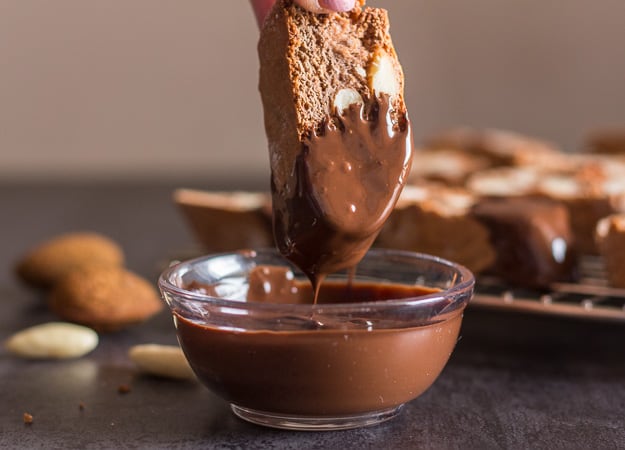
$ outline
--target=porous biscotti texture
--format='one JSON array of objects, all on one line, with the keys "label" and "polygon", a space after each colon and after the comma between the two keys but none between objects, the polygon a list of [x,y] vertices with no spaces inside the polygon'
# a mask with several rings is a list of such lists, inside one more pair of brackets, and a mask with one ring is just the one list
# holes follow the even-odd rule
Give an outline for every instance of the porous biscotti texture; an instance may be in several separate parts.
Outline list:
[{"label": "porous biscotti texture", "polygon": [[262,28],[258,47],[260,62],[260,77],[259,86],[264,109],[265,130],[268,138],[271,168],[276,191],[281,192],[291,175],[295,159],[302,150],[302,141],[313,132],[320,129],[327,119],[335,113],[334,103],[338,93],[345,89],[352,89],[360,95],[366,106],[370,106],[375,95],[373,91],[374,82],[373,78],[380,55],[387,56],[396,80],[398,93],[390,97],[393,107],[392,120],[397,123],[405,120],[406,109],[403,98],[403,75],[390,37],[388,16],[386,10],[364,7],[360,3],[350,12],[321,15],[308,12],[293,4],[293,0],[278,0],[266,19]]}]

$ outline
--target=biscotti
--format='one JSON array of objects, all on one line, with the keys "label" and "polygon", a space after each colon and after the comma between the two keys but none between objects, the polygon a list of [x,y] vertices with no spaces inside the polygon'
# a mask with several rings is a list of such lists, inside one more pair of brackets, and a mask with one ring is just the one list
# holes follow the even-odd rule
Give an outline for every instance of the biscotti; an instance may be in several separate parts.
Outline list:
[{"label": "biscotti", "polygon": [[424,141],[423,147],[431,149],[456,149],[471,154],[480,156],[488,159],[492,166],[500,166],[541,164],[560,154],[560,150],[550,142],[510,131],[494,129],[480,129],[468,127],[458,127],[427,137]]},{"label": "biscotti", "polygon": [[[374,98],[374,90],[385,92],[393,97],[393,122],[403,121],[406,109],[403,97],[403,75],[389,33],[389,20],[385,10],[358,6],[350,13],[319,15],[304,11],[289,0],[278,0],[263,25],[258,46],[260,65],[259,87],[263,103],[266,133],[268,138],[272,169],[276,173],[278,181],[285,182],[294,164],[293,159],[300,154],[301,145],[305,138],[315,131],[320,131],[327,120],[339,109]],[[290,171],[283,175],[282,170]]]},{"label": "biscotti", "polygon": [[465,186],[471,193],[479,197],[493,197],[498,198],[531,196],[536,194],[536,186],[541,175],[541,172],[532,167],[497,167],[479,171],[468,176]]},{"label": "biscotti", "polygon": [[375,245],[379,247],[414,251],[436,255],[460,263],[476,273],[482,272],[494,262],[496,257],[494,248],[490,243],[488,229],[468,214],[477,199],[462,189],[454,189],[434,184],[423,184],[418,186],[406,186],[393,212],[380,233]]},{"label": "biscotti", "polygon": [[597,224],[596,233],[597,243],[600,253],[603,258],[608,281],[611,286],[621,288],[625,288],[625,214],[614,214],[601,219]]},{"label": "biscotti", "polygon": [[186,189],[177,189],[173,195],[174,201],[190,226],[203,249],[212,252],[224,252],[247,248],[261,248],[273,246],[273,238],[271,228],[271,203],[270,196],[266,193],[244,191],[226,192],[215,192]]},{"label": "biscotti", "polygon": [[625,127],[618,128],[613,128],[597,130],[588,133],[581,151],[598,154],[604,154],[625,156]]},{"label": "biscotti", "polygon": [[619,159],[607,156],[587,155],[563,155],[559,156],[560,164],[548,167],[537,165],[497,167],[475,172],[469,176],[465,184],[466,188],[476,196],[496,198],[539,197],[558,202],[567,207],[577,249],[584,254],[598,254],[594,237],[596,224],[599,219],[613,213],[625,211],[625,167]]},{"label": "biscotti", "polygon": [[571,281],[576,277],[577,257],[572,230],[570,226],[568,210],[561,204],[545,199],[523,197],[499,198],[481,199],[472,206],[470,215],[488,229],[490,241],[496,250],[496,259],[488,271],[506,281],[517,285],[543,288],[556,281]]},{"label": "biscotti", "polygon": [[597,222],[604,217],[619,212],[625,211],[625,172],[619,176],[607,176],[605,172],[600,171],[590,174],[585,174],[581,171],[575,174],[553,174],[542,177],[537,184],[537,192],[541,195],[553,200],[559,201],[567,207],[570,213],[571,225],[576,238],[576,244],[580,252],[587,254],[598,254],[598,249],[594,239]]},{"label": "biscotti", "polygon": [[440,182],[448,186],[463,186],[472,174],[492,167],[489,159],[481,156],[468,153],[458,149],[433,149],[424,148],[415,150],[412,167],[409,179],[409,183],[429,182]]},{"label": "biscotti", "polygon": [[389,22],[386,10],[357,6],[347,13],[313,14],[297,6],[290,0],[278,0],[264,22],[259,40],[260,76],[259,85],[263,106],[270,161],[274,236],[280,252],[298,266],[313,280],[319,275],[355,266],[372,243],[392,209],[406,180],[412,157],[412,138],[403,95],[403,74],[389,34]]}]

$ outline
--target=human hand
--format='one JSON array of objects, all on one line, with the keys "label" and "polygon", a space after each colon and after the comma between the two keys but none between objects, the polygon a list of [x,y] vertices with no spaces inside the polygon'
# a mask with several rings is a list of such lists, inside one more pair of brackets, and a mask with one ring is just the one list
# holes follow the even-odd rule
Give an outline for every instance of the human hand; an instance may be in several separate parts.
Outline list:
[{"label": "human hand", "polygon": [[[296,4],[303,8],[315,13],[322,13],[341,12],[348,11],[354,8],[355,4],[355,0],[294,0]],[[275,2],[275,0],[250,0],[258,22],[259,26],[261,26],[268,12]]]}]

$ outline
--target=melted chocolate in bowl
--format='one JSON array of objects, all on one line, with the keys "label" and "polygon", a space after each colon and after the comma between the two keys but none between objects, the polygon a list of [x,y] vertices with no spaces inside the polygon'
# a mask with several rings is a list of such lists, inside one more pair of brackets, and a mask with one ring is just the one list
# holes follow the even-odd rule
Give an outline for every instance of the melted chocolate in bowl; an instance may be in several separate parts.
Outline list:
[{"label": "melted chocolate in bowl", "polygon": [[419,396],[434,382],[449,358],[457,340],[464,308],[472,295],[473,278],[466,269],[435,258],[410,253],[377,251],[368,252],[360,265],[356,279],[350,285],[347,274],[329,277],[321,288],[317,305],[310,305],[312,288],[306,277],[292,266],[284,264],[275,252],[254,252],[209,257],[175,267],[161,277],[160,287],[173,313],[180,344],[199,379],[214,392],[231,403],[235,413],[249,421],[275,427],[297,429],[339,429],[373,424],[395,416],[403,404]]},{"label": "melted chocolate in bowl", "polygon": [[328,417],[357,414],[397,407],[423,393],[437,378],[451,354],[457,340],[461,321],[461,314],[436,325],[404,329],[369,331],[365,329],[292,331],[288,332],[257,331],[240,333],[196,324],[177,315],[176,320],[180,343],[197,376],[213,391],[227,400],[242,407],[279,414]]},{"label": "melted chocolate in bowl", "polygon": [[[370,247],[393,208],[405,183],[412,159],[412,138],[409,120],[405,116],[400,123],[393,123],[391,102],[385,94],[374,101],[371,110],[365,111],[364,105],[352,105],[339,117],[328,117],[325,125],[303,143],[303,150],[296,160],[291,179],[286,183],[272,183],[272,191],[275,241],[280,252],[307,275],[316,288],[327,274],[355,266]],[[277,191],[276,185],[287,186],[284,190]]]}]

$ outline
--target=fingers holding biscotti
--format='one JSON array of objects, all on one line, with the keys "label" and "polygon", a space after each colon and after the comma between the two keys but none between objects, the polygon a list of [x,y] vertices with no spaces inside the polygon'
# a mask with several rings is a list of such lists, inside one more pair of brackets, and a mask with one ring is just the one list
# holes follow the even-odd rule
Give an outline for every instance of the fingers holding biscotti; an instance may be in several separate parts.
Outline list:
[{"label": "fingers holding biscotti", "polygon": [[[349,11],[354,8],[356,4],[356,0],[294,0],[294,3],[303,8],[311,12],[319,14],[328,14],[334,12],[344,12]],[[259,27],[260,27],[276,0],[251,0],[252,7],[254,11]]]}]

